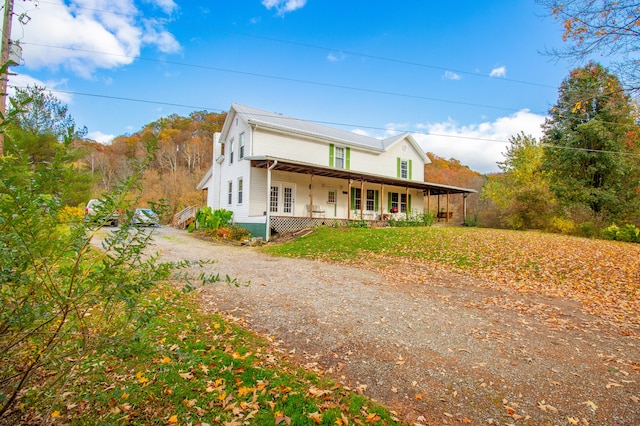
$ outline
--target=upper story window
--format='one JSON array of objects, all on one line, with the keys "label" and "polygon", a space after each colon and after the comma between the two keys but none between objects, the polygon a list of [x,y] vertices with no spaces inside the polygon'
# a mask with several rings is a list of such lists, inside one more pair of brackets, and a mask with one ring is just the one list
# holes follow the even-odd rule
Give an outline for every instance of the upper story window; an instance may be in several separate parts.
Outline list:
[{"label": "upper story window", "polygon": [[340,147],[330,143],[329,150],[329,166],[332,167],[350,170],[350,147]]},{"label": "upper story window", "polygon": [[397,157],[397,177],[404,179],[412,179],[412,160],[408,160]]},{"label": "upper story window", "polygon": [[408,161],[406,160],[401,160],[400,177],[404,179],[407,179],[408,177]]},{"label": "upper story window", "polygon": [[335,150],[335,167],[338,168],[344,168],[344,148],[340,147],[336,147]]},{"label": "upper story window", "polygon": [[233,164],[234,158],[234,141],[232,138],[229,142],[229,164]]},{"label": "upper story window", "polygon": [[243,159],[245,156],[245,134],[244,132],[239,135],[239,159]]}]

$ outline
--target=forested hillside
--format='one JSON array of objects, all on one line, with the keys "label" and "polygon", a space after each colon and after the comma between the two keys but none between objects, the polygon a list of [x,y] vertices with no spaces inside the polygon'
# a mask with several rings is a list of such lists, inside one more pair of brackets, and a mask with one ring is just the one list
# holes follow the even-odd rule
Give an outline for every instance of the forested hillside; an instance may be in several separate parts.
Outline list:
[{"label": "forested hillside", "polygon": [[130,174],[136,161],[143,156],[149,144],[156,147],[153,160],[142,178],[142,196],[139,203],[145,206],[148,202],[163,199],[169,203],[169,212],[174,213],[189,205],[201,206],[205,202],[203,192],[195,189],[197,185],[212,164],[212,141],[214,133],[220,131],[226,117],[226,113],[217,114],[204,111],[196,111],[185,117],[174,114],[148,124],[142,129],[134,134],[116,137],[108,146],[88,139],[75,142],[83,153],[81,161],[93,178],[92,196],[99,197],[101,193],[111,190],[121,179]]}]

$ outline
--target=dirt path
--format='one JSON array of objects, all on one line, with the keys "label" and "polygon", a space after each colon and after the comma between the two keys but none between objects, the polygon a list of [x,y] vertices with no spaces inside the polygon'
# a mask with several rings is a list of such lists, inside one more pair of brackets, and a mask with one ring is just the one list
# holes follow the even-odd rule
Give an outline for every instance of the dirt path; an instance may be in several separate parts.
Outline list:
[{"label": "dirt path", "polygon": [[430,281],[398,286],[391,285],[373,271],[313,261],[270,257],[250,248],[215,244],[197,239],[185,232],[165,227],[155,230],[154,248],[167,260],[194,259],[214,259],[218,261],[209,270],[250,282],[249,286],[238,288],[222,285],[213,285],[200,290],[203,304],[209,310],[233,315],[254,330],[272,336],[291,358],[305,366],[330,374],[352,388],[360,387],[365,394],[387,405],[408,422],[422,424],[523,424],[640,425],[640,350],[638,337],[622,335],[615,326],[581,311],[577,303],[483,288],[475,279],[434,269]]}]

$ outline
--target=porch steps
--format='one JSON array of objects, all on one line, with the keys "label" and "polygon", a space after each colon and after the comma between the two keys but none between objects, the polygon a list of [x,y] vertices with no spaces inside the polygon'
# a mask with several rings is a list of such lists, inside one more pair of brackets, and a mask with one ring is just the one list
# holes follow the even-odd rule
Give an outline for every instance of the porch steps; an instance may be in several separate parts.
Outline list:
[{"label": "porch steps", "polygon": [[182,229],[186,229],[191,223],[195,221],[195,218],[197,210],[197,206],[189,206],[174,215],[172,221],[171,226],[175,228]]}]

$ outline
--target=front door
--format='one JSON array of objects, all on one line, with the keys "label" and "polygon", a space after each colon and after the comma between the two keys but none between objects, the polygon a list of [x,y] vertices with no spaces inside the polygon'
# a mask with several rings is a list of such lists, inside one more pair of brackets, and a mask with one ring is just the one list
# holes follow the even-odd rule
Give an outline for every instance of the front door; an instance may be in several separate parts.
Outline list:
[{"label": "front door", "polygon": [[277,215],[286,215],[293,216],[295,209],[295,184],[275,183],[271,185],[270,194],[270,213]]}]

